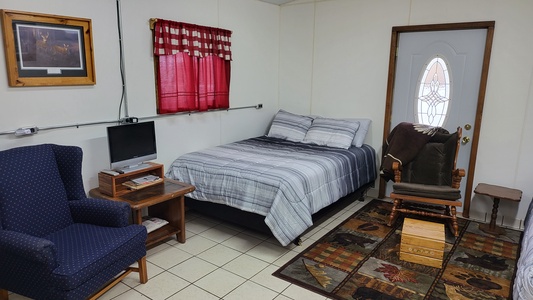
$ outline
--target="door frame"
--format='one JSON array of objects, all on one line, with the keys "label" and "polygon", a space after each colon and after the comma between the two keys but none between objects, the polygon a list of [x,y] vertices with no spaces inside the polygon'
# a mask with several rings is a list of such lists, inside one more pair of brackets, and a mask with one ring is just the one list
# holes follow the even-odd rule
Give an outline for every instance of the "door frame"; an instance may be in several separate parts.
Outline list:
[{"label": "door frame", "polygon": [[[488,76],[493,38],[494,33],[495,21],[482,21],[480,22],[446,23],[442,24],[417,25],[403,26],[396,26],[392,28],[389,62],[388,79],[386,95],[386,101],[383,132],[383,145],[391,129],[391,119],[393,100],[393,95],[396,71],[396,62],[400,33],[412,32],[479,29],[487,29],[486,41],[485,45],[480,82],[474,128],[471,141],[472,145],[469,164],[465,189],[464,204],[462,216],[469,219],[469,214],[475,168],[480,130]],[[379,192],[379,198],[384,198],[385,194],[386,182],[380,177]]]}]

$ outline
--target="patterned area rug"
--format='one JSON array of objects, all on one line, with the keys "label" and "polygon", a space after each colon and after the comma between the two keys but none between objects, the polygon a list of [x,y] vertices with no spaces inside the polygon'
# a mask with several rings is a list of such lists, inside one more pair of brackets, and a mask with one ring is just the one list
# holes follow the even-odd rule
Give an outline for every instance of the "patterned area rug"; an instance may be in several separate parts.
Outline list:
[{"label": "patterned area rug", "polygon": [[[273,275],[305,288],[333,299],[381,299],[385,300],[402,299],[510,299],[520,239],[522,232],[506,229],[506,234],[498,237],[488,235],[479,230],[479,223],[463,219],[459,219],[460,233],[458,238],[453,237],[450,230],[446,227],[446,241],[442,269],[435,268],[400,260],[399,253],[403,220],[401,216],[392,228],[386,225],[392,204],[375,199],[278,270]],[[408,216],[412,218],[424,219],[418,216]]]}]

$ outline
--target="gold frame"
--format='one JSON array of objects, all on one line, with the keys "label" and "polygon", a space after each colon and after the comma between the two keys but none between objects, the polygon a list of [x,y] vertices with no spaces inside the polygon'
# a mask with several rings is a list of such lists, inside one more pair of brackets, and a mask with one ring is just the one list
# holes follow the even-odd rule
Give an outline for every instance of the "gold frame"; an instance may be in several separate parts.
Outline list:
[{"label": "gold frame", "polygon": [[[90,19],[8,10],[1,10],[2,27],[9,86],[13,87],[36,86],[96,85],[92,38],[92,28]],[[54,44],[49,42],[49,31],[61,33],[74,33],[77,40],[72,44],[76,47],[69,48],[70,43]],[[24,50],[17,52],[19,48],[32,50],[34,60],[28,59],[26,64],[36,64],[38,53],[44,53],[41,57],[46,58],[38,62],[39,66],[29,67],[23,67],[25,54]],[[56,58],[60,63],[73,62],[78,64],[74,67],[56,66]],[[15,26],[19,31],[18,26],[28,32],[22,40],[22,33],[16,35]],[[37,30],[47,30],[46,36],[40,31],[41,41],[37,36]],[[39,64],[50,63],[44,67]],[[33,38],[29,35],[33,30]]]}]

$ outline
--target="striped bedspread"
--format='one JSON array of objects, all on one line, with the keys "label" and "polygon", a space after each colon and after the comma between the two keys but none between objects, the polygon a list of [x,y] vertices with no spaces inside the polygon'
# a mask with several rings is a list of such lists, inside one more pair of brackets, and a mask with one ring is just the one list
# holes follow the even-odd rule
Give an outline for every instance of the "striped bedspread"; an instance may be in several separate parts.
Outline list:
[{"label": "striped bedspread", "polygon": [[375,180],[377,175],[375,150],[366,144],[360,148],[340,149],[292,142],[263,136],[236,142],[186,154],[175,160],[167,171],[166,176],[195,186],[196,190],[187,196],[194,199],[224,204],[246,211],[265,216],[265,222],[282,245],[287,245],[313,224],[311,215],[364,185]]}]

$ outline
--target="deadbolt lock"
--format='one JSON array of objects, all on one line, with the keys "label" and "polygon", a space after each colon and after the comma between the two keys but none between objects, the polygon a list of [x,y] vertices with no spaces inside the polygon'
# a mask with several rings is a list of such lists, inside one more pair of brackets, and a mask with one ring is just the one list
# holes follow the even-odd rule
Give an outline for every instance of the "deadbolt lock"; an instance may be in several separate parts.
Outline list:
[{"label": "deadbolt lock", "polygon": [[466,129],[464,130],[470,130],[471,129],[471,125],[469,124],[465,124],[464,128]]}]

